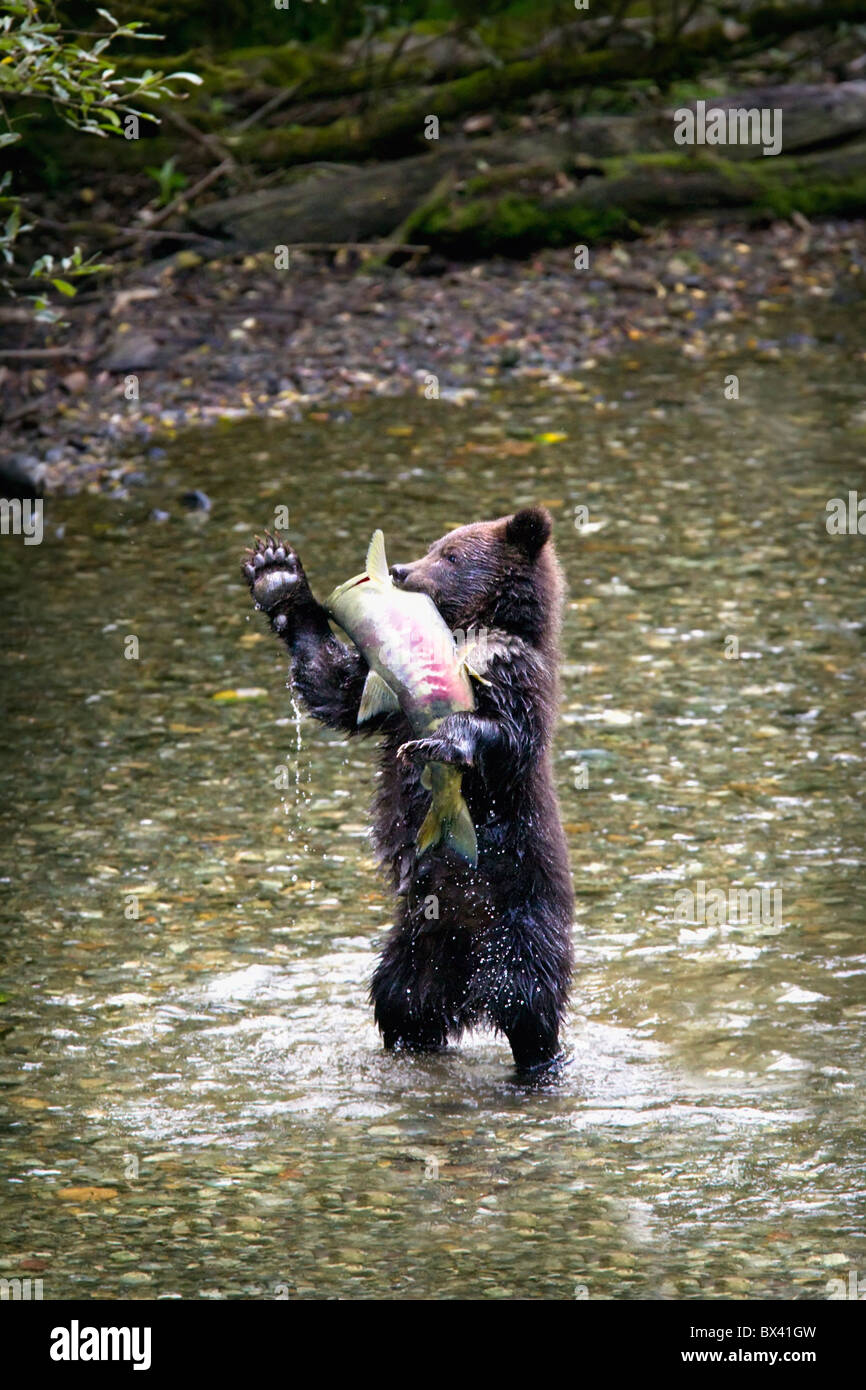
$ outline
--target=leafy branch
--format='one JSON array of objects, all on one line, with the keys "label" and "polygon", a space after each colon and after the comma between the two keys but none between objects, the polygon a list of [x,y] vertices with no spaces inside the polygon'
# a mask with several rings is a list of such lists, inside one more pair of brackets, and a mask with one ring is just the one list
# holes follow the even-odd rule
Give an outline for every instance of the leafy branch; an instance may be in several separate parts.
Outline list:
[{"label": "leafy branch", "polygon": [[[0,21],[0,150],[25,138],[17,126],[31,118],[27,110],[10,115],[5,102],[47,101],[62,121],[85,134],[101,137],[137,132],[137,121],[159,122],[156,114],[135,104],[145,99],[152,102],[184,95],[175,88],[180,81],[200,85],[199,75],[181,71],[167,74],[149,69],[135,77],[119,74],[115,66],[106,65],[106,50],[119,40],[156,40],[162,36],[146,32],[143,22],[119,23],[107,9],[96,10],[110,29],[104,36],[67,32],[55,20],[52,8],[44,18],[34,0],[12,0]],[[0,181],[0,257],[8,265],[13,263],[15,241],[31,227],[23,223],[20,200],[10,191],[10,176],[6,173]],[[44,256],[31,269],[29,279],[49,278],[62,295],[75,294],[70,280],[105,268],[82,260],[78,248],[59,262],[68,278],[54,276]],[[46,301],[37,298],[38,316],[51,317]]]}]

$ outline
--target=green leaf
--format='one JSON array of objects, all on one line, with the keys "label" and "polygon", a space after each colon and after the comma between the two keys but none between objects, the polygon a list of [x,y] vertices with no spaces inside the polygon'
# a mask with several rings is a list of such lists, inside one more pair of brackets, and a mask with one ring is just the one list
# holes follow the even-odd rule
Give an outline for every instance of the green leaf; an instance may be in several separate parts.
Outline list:
[{"label": "green leaf", "polygon": [[77,294],[75,287],[65,280],[53,278],[51,282],[57,290],[67,297],[73,297]]}]

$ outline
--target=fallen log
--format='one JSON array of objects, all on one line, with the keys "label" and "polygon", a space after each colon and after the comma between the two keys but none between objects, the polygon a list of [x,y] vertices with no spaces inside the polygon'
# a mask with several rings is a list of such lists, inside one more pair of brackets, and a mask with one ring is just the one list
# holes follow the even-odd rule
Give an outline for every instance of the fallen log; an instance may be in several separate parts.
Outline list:
[{"label": "fallen log", "polygon": [[523,255],[542,247],[588,245],[636,235],[651,224],[701,213],[721,212],[760,220],[800,215],[810,217],[866,214],[866,143],[795,158],[738,162],[706,154],[644,155],[604,161],[567,193],[545,176],[523,165],[468,181],[463,189],[443,186],[394,233],[407,241],[428,243],[441,253],[456,258],[474,258],[497,254]]},{"label": "fallen log", "polygon": [[580,85],[608,85],[617,81],[651,79],[666,83],[677,77],[694,76],[722,41],[720,31],[711,30],[687,43],[642,52],[613,50],[578,54],[562,53],[485,69],[389,103],[363,117],[347,117],[322,127],[288,126],[253,132],[228,142],[240,161],[251,161],[265,168],[323,160],[340,160],[378,157],[388,159],[426,148],[432,143],[424,136],[428,117],[435,116],[441,127],[479,110],[503,110],[543,90],[556,91]]},{"label": "fallen log", "polygon": [[[599,127],[600,117],[577,123],[574,132],[460,143],[427,154],[361,168],[311,172],[286,186],[211,203],[188,213],[191,226],[233,249],[256,252],[282,245],[329,245],[391,240],[407,245],[429,245],[447,254],[472,256],[499,252],[521,254],[536,247],[634,234],[642,225],[700,210],[731,209],[754,217],[854,213],[862,210],[866,165],[863,141],[805,154],[764,158],[753,148],[749,159],[735,158],[741,150],[673,149],[670,113],[644,125],[641,137],[651,152],[621,154],[622,140],[633,135],[632,118],[610,118],[614,128]],[[866,132],[866,84],[849,84],[864,87],[861,136]]]},{"label": "fallen log", "polygon": [[596,49],[584,52],[564,49],[496,67],[488,67],[382,105],[364,117],[347,117],[322,127],[288,126],[253,132],[229,142],[240,159],[271,167],[323,159],[391,158],[425,147],[425,119],[434,114],[441,125],[483,109],[503,110],[543,90],[558,91],[579,86],[606,86],[625,81],[652,80],[663,88],[676,80],[692,78],[735,55],[740,46],[753,49],[759,33],[762,46],[804,29],[866,21],[866,0],[828,0],[824,5],[765,6],[746,17],[748,28],[742,40],[728,40],[721,25],[712,25],[646,49],[624,48]]},{"label": "fallen log", "polygon": [[293,243],[355,243],[388,237],[418,207],[426,201],[443,178],[471,177],[486,165],[495,166],[533,159],[554,170],[568,160],[570,144],[559,135],[543,138],[467,143],[435,150],[427,154],[361,168],[312,172],[285,186],[222,200],[190,211],[188,220],[197,231],[224,238],[236,249],[255,251]]}]

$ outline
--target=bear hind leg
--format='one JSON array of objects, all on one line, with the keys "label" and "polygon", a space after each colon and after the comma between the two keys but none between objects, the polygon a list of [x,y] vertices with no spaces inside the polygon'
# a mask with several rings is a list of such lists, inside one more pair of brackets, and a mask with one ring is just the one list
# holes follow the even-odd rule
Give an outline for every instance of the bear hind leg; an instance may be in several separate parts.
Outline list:
[{"label": "bear hind leg", "polygon": [[564,1059],[559,1042],[559,1022],[557,1016],[551,1018],[523,1004],[515,1009],[509,1009],[504,1019],[497,1019],[494,1012],[493,1022],[506,1036],[511,1047],[515,1065],[519,1073],[529,1075],[559,1071]]},{"label": "bear hind leg", "polygon": [[462,1027],[454,1009],[449,1004],[446,972],[429,969],[431,962],[418,961],[418,949],[406,936],[401,935],[389,942],[373,976],[370,993],[376,1023],[381,1031],[385,1049],[424,1052],[442,1051],[450,1039],[459,1037]]},{"label": "bear hind leg", "polygon": [[569,948],[551,951],[545,956],[533,949],[530,941],[512,938],[508,943],[500,942],[498,951],[490,953],[499,965],[492,978],[483,970],[477,987],[484,996],[484,1010],[493,1027],[507,1037],[518,1072],[529,1074],[556,1073],[561,1067],[565,1058],[560,1046],[559,1035],[564,1016],[570,968]]}]

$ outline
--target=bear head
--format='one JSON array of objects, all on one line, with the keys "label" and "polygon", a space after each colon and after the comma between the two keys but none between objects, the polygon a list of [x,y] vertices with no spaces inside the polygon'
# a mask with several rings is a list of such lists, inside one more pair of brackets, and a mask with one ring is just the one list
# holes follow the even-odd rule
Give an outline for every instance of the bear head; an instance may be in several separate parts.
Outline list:
[{"label": "bear head", "polygon": [[493,521],[474,523],[456,528],[435,542],[421,559],[390,567],[396,586],[429,595],[451,629],[496,628],[521,637],[537,645],[556,634],[561,600],[561,579],[551,540],[552,520],[544,508],[528,508]]}]

